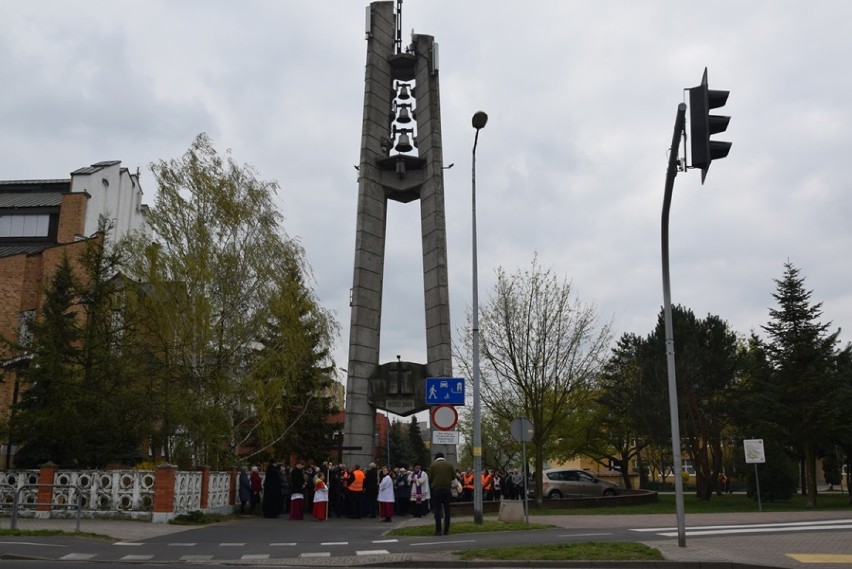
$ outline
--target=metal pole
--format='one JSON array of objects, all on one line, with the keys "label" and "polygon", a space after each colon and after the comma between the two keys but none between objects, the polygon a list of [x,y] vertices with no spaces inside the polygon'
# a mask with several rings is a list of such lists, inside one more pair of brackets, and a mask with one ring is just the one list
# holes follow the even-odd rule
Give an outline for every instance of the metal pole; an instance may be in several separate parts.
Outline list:
[{"label": "metal pole", "polygon": [[526,465],[527,461],[526,456],[526,440],[524,437],[522,445],[523,468],[524,474],[523,478],[524,482],[523,487],[523,502],[525,517],[525,525],[529,526],[528,498],[528,478],[526,475]]},{"label": "metal pole", "polygon": [[480,526],[483,522],[482,483],[481,479],[482,463],[481,434],[480,385],[479,354],[478,282],[477,246],[476,203],[476,150],[479,132],[485,125],[487,121],[487,116],[484,112],[480,111],[473,116],[472,124],[475,129],[475,138],[472,151],[472,295],[472,349],[473,367],[472,371],[473,379],[473,435],[474,487],[474,523]]},{"label": "metal pole", "polygon": [[759,508],[759,512],[762,512],[762,504],[760,490],[757,463],[754,464],[755,473],[756,489],[758,501]]},{"label": "metal pole", "polygon": [[684,131],[686,106],[683,102],[678,107],[667,171],[661,229],[664,308],[668,384],[672,439],[672,446],[675,475],[675,492],[678,535],[678,547],[685,547],[685,519],[683,495],[681,448],[675,366],[669,268],[669,217],[674,181],[677,171],[678,153],[681,136]]}]

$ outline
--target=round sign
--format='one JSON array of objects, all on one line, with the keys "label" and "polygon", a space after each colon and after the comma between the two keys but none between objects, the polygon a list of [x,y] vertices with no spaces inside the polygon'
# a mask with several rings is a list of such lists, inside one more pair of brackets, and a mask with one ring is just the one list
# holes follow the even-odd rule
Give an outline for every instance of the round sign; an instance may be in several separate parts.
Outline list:
[{"label": "round sign", "polygon": [[513,438],[518,442],[529,442],[533,439],[534,429],[532,422],[528,419],[524,417],[520,417],[513,420],[511,424],[510,429]]},{"label": "round sign", "polygon": [[453,405],[438,405],[432,408],[431,415],[432,424],[436,429],[445,431],[452,430],[456,425],[458,421],[458,413]]}]

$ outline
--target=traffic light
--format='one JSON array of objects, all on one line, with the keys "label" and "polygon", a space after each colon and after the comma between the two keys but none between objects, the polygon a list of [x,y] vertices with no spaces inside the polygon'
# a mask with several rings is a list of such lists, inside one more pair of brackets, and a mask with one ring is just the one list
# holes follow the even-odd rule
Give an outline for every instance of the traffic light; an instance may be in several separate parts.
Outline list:
[{"label": "traffic light", "polygon": [[707,68],[705,67],[703,77],[700,85],[689,89],[689,99],[691,131],[690,135],[692,160],[692,167],[702,169],[701,181],[703,185],[711,160],[725,158],[730,151],[731,143],[721,141],[711,140],[709,136],[725,131],[730,120],[729,116],[710,115],[709,110],[724,106],[730,91],[712,90],[708,89],[707,80]]}]

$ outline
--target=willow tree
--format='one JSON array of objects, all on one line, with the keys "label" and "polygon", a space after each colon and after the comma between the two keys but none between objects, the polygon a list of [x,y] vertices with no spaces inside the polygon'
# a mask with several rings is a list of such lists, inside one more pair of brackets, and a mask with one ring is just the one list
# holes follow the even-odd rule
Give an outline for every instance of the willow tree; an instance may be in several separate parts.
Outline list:
[{"label": "willow tree", "polygon": [[[551,270],[541,269],[536,256],[527,270],[520,270],[510,275],[502,268],[497,269],[497,282],[481,311],[480,326],[482,359],[480,363],[482,404],[492,413],[509,421],[521,415],[530,419],[534,426],[533,446],[535,471],[541,472],[551,437],[559,425],[579,409],[588,398],[593,381],[598,375],[610,341],[609,324],[600,325],[595,308],[578,299],[570,282],[556,277]],[[535,480],[537,500],[542,500],[541,476]]]},{"label": "willow tree", "polygon": [[[336,329],[332,318],[320,308],[307,283],[308,270],[303,249],[282,229],[282,218],[273,201],[279,184],[260,179],[252,167],[236,163],[229,154],[219,156],[207,135],[200,134],[182,157],[150,165],[159,190],[148,219],[154,241],[132,243],[137,262],[128,270],[137,281],[145,283],[147,293],[139,299],[146,317],[151,357],[151,402],[152,447],[163,450],[163,458],[178,463],[205,461],[213,466],[224,449],[233,457],[241,452],[240,445],[250,440],[253,447],[277,446],[278,429],[265,429],[282,407],[264,403],[285,393],[312,393],[323,388],[312,368],[332,367],[327,348]],[[289,381],[298,376],[311,380],[304,384],[284,386],[278,380],[258,381],[265,343],[275,336],[307,338],[314,344],[314,358],[305,358],[304,351],[282,347],[277,370],[267,366],[267,373],[274,375],[282,369],[282,361],[292,356]],[[312,314],[313,318],[286,317],[287,311]],[[300,305],[286,308],[287,303],[297,298]]]}]

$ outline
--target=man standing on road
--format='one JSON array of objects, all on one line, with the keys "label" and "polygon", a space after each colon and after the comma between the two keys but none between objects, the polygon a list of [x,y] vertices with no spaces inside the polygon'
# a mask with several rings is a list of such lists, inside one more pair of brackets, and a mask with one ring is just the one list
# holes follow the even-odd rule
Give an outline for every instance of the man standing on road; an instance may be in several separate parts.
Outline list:
[{"label": "man standing on road", "polygon": [[[436,453],[436,459],[430,467],[428,476],[430,481],[432,505],[435,521],[435,535],[449,535],[451,516],[450,508],[451,494],[451,483],[455,476],[455,469],[449,462],[445,460],[443,453]],[[442,530],[442,516],[443,518],[443,533]]]}]

